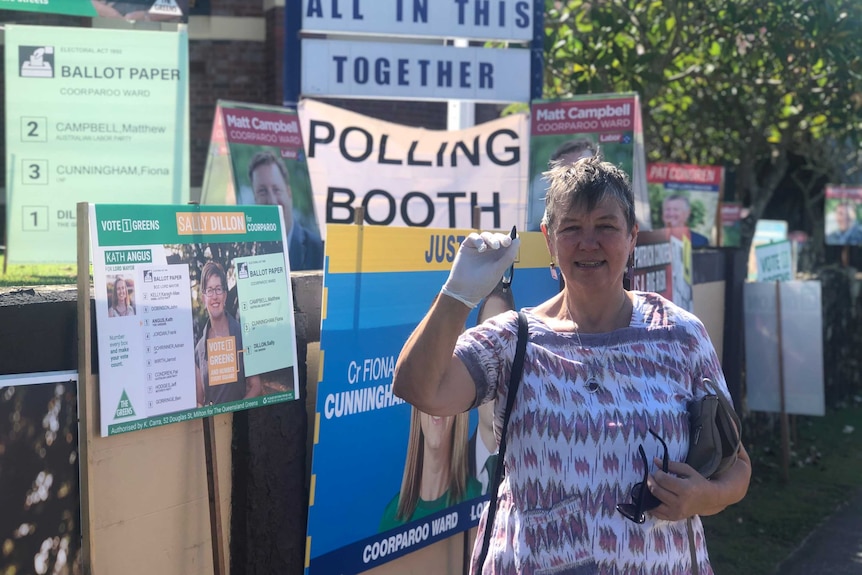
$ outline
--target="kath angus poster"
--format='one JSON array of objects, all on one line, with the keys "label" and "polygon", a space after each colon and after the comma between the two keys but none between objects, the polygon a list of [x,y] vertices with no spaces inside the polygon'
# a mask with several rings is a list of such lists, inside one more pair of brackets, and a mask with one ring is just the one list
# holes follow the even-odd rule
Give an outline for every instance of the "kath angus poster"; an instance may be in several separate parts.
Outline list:
[{"label": "kath angus poster", "polygon": [[293,302],[281,212],[270,206],[237,207],[83,204],[88,209],[92,247],[95,312],[98,339],[100,423],[101,435],[111,435],[291,400],[299,398]]}]

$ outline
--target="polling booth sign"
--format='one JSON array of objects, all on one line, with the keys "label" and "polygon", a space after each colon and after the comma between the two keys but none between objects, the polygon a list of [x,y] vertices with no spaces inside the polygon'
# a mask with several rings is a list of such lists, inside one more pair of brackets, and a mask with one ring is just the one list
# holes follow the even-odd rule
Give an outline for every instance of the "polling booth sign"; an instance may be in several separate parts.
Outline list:
[{"label": "polling booth sign", "polygon": [[[461,241],[472,230],[343,225],[330,225],[327,239],[321,338],[321,374],[317,392],[306,563],[306,574],[360,573],[475,526],[488,498],[480,484],[480,466],[470,469],[471,448],[481,416],[475,410],[446,418],[423,415],[392,393],[392,378],[396,359],[409,334],[425,314],[444,283]],[[523,233],[511,288],[516,309],[533,306],[556,294],[560,285],[548,274],[546,245],[541,233]],[[419,496],[411,487],[417,485],[416,464],[421,465],[423,428],[434,444],[448,446],[450,462],[446,492],[435,498]],[[476,325],[477,311],[472,311],[464,328]],[[435,449],[435,459],[443,454]]]},{"label": "polling booth sign", "polygon": [[186,203],[189,196],[188,64],[188,37],[184,24],[175,32],[46,27],[7,25],[5,29],[7,242],[7,258],[10,263],[75,263],[76,204],[83,201],[123,203]]},{"label": "polling booth sign", "polygon": [[98,336],[100,425],[102,436],[140,430],[299,398],[293,303],[283,222],[280,210],[271,206],[237,207],[89,204],[89,231],[92,242],[95,313]]},{"label": "polling booth sign", "polygon": [[470,2],[462,0],[448,3],[440,2],[391,0],[327,2],[319,0],[303,0],[302,28],[306,32],[449,38],[455,37],[482,40],[493,40],[517,42],[529,42],[533,35],[534,0],[497,0],[493,2]]},{"label": "polling booth sign", "polygon": [[525,115],[517,114],[459,131],[427,130],[381,121],[306,98],[298,106],[317,215],[322,224],[352,223],[357,205],[365,208],[364,223],[381,225],[446,228],[463,228],[472,225],[473,207],[482,209],[480,227],[484,229],[509,229],[524,222],[524,194],[526,171],[527,124]]},{"label": "polling booth sign", "polygon": [[[317,35],[301,39],[301,50],[295,50],[288,35],[286,49],[285,95],[296,92],[291,76],[301,76],[301,93],[305,96],[338,96],[355,98],[418,100],[462,99],[486,102],[529,101],[530,94],[531,51],[524,46],[534,39],[536,33],[535,19],[540,0],[513,0],[441,2],[386,0],[371,2],[322,2],[318,0],[302,0],[301,26],[304,33]],[[469,39],[497,42],[494,46],[457,47],[445,44],[449,38]],[[291,52],[301,52],[301,64],[296,56],[297,74],[291,74]],[[286,10],[286,31],[293,27],[289,14],[299,15],[296,8]],[[357,42],[356,35],[366,36]]]}]

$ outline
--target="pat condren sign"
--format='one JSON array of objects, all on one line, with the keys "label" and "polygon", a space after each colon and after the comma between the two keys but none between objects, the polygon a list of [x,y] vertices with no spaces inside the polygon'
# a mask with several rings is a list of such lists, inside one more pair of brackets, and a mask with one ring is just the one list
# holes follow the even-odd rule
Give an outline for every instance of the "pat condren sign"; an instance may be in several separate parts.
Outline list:
[{"label": "pat condren sign", "polygon": [[456,38],[529,42],[533,35],[533,0],[455,0],[446,2],[435,0],[304,0],[302,26],[304,31],[312,32],[424,37]]},{"label": "pat condren sign", "polygon": [[302,93],[307,96],[338,96],[383,99],[416,99],[429,100],[462,99],[490,102],[528,101],[530,96],[529,82],[514,79],[530,77],[530,51],[525,49],[463,48],[422,44],[395,44],[379,42],[360,42],[309,39],[302,42]]}]

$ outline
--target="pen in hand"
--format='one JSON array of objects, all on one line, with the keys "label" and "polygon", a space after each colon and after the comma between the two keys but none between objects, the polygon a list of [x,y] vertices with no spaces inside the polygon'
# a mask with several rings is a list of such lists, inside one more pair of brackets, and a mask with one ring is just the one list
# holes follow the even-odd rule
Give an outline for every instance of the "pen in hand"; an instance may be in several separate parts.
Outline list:
[{"label": "pen in hand", "polygon": [[[503,292],[509,289],[511,285],[513,279],[514,273],[514,261],[507,269],[501,279]],[[510,233],[510,237],[513,241],[517,236],[517,232],[516,227],[514,224]]]}]

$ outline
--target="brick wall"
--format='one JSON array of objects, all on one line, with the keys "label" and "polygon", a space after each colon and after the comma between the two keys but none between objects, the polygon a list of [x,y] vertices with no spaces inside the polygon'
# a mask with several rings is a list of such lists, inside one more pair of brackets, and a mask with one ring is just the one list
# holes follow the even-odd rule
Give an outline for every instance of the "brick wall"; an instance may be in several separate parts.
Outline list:
[{"label": "brick wall", "polygon": [[201,186],[216,103],[218,99],[255,103],[276,103],[267,96],[271,91],[264,80],[266,63],[265,44],[258,42],[195,41],[190,43],[189,56],[190,73],[189,77],[191,186]]}]

